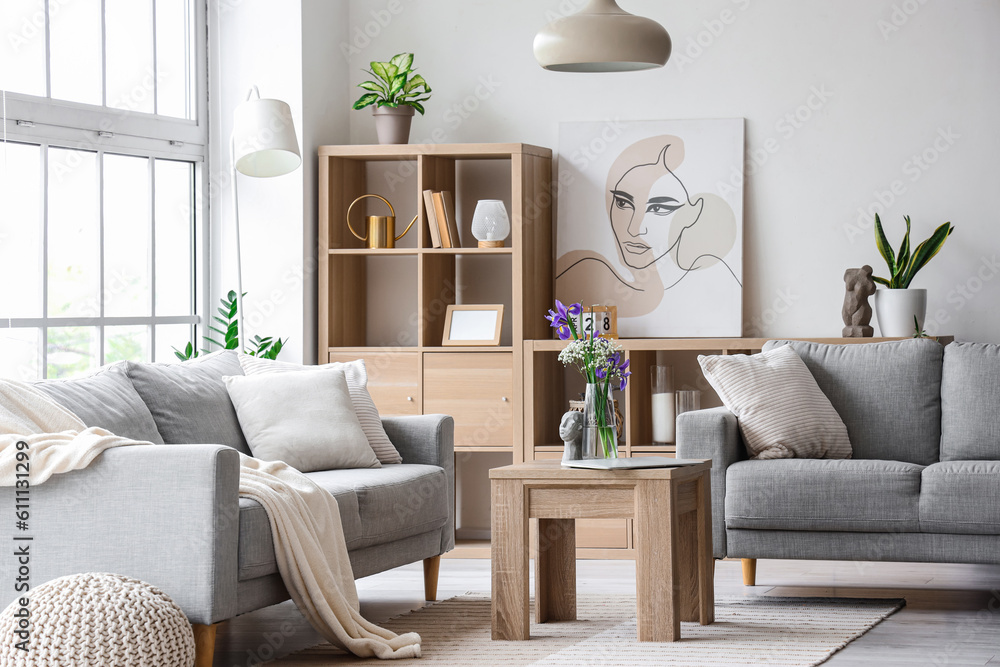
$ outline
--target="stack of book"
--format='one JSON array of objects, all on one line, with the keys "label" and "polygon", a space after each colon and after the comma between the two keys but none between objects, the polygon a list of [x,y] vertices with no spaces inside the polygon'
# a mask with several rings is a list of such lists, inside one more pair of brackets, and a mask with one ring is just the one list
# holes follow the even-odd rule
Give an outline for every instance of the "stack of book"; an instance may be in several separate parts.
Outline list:
[{"label": "stack of book", "polygon": [[453,193],[449,191],[443,191],[423,190],[424,206],[427,216],[433,248],[454,248],[461,247],[457,222],[455,215],[455,206]]}]

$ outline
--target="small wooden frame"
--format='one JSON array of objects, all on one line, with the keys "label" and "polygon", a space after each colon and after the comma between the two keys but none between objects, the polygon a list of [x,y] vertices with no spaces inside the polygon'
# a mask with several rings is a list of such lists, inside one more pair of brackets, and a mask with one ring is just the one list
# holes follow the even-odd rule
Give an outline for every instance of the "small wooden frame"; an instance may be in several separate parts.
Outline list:
[{"label": "small wooden frame", "polygon": [[[610,306],[591,305],[583,307],[581,314],[577,319],[578,330],[581,335],[595,329],[603,338],[617,339],[617,306]],[[595,323],[599,324],[595,328]]]},{"label": "small wooden frame", "polygon": [[478,304],[474,305],[448,305],[445,318],[442,346],[498,346],[500,342],[504,306],[500,304]]}]

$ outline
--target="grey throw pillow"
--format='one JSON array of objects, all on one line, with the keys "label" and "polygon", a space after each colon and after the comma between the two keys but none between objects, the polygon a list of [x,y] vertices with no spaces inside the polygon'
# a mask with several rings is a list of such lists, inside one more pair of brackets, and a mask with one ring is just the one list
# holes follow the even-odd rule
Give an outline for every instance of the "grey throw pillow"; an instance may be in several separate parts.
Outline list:
[{"label": "grey throw pillow", "polygon": [[223,444],[249,455],[250,451],[222,378],[242,373],[235,351],[221,351],[180,363],[157,363],[153,364],[126,362],[125,369],[135,389],[148,408],[165,444]]},{"label": "grey throw pillow", "polygon": [[942,408],[941,441],[941,461],[1000,460],[1000,369],[1000,345],[995,344],[954,342],[945,347],[941,390]]},{"label": "grey throw pillow", "polygon": [[706,377],[727,408],[737,416],[739,425],[751,458],[767,459],[778,458],[817,458],[846,459],[852,457],[852,449],[846,426],[804,363],[790,346],[783,347],[753,355],[698,356],[698,360]]},{"label": "grey throw pillow", "polygon": [[322,373],[285,372],[252,376],[235,376],[223,378],[254,457],[267,461],[282,461],[302,472],[338,469],[381,467],[369,445],[354,410],[344,372],[338,370]]},{"label": "grey throw pillow", "polygon": [[118,436],[160,444],[164,442],[158,430],[150,411],[134,388],[125,371],[123,362],[104,367],[87,376],[65,380],[46,380],[34,383],[34,387],[74,414],[89,427],[100,427]]}]

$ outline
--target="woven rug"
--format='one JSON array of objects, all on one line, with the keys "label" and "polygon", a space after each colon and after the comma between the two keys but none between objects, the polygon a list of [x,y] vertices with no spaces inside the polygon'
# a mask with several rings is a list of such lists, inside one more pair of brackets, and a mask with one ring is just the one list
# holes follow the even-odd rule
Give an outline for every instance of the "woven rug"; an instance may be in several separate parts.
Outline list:
[{"label": "woven rug", "polygon": [[[470,594],[439,602],[396,618],[382,625],[396,632],[418,632],[422,638],[422,659],[393,661],[391,665],[506,666],[550,665],[611,667],[641,665],[671,665],[702,666],[773,665],[806,666],[819,664],[902,607],[904,601],[836,598],[721,597],[716,600],[715,623],[706,627],[693,623],[681,623],[682,640],[672,643],[641,643],[636,640],[635,596],[579,596],[577,621],[540,624],[531,623],[531,640],[526,642],[491,641],[490,596],[483,594]],[[366,662],[344,654],[327,643],[294,654],[272,664],[287,667],[352,664]]]}]

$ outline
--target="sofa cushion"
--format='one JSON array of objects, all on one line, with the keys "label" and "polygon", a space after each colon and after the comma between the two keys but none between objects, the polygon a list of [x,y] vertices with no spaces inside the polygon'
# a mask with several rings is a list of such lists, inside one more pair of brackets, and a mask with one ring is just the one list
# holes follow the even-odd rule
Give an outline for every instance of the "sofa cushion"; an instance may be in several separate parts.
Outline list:
[{"label": "sofa cushion", "polygon": [[742,461],[732,465],[727,469],[725,508],[727,529],[757,529],[811,531],[889,532],[920,532],[919,503],[922,466],[910,463],[878,460],[834,460],[779,459]]},{"label": "sofa cushion", "polygon": [[847,431],[842,419],[822,392],[808,369],[791,346],[786,345],[755,355],[699,355],[698,360],[706,377],[725,405],[736,417],[751,458],[760,459],[789,458],[823,458],[840,459],[851,458],[852,452]]},{"label": "sofa cushion", "polygon": [[820,387],[842,418],[848,431],[855,459],[878,459],[927,465],[939,460],[941,425],[941,377],[943,349],[936,341],[924,339],[868,344],[829,345],[796,341],[769,341],[764,347],[765,351],[789,342],[812,373]]},{"label": "sofa cushion", "polygon": [[89,427],[99,427],[123,437],[160,444],[164,442],[149,410],[127,376],[122,362],[99,369],[90,375],[68,380],[46,380],[34,383],[34,387],[45,394],[57,403],[73,412]]},{"label": "sofa cushion", "polygon": [[948,461],[929,466],[922,472],[922,486],[919,505],[920,528],[922,532],[958,534],[1000,535],[1000,461]]},{"label": "sofa cushion", "polygon": [[302,472],[327,470],[380,467],[380,463],[369,445],[354,410],[344,372],[339,370],[325,373],[284,372],[253,376],[226,376],[224,380],[232,402],[236,409],[241,427],[255,458],[267,461],[282,461]]},{"label": "sofa cushion", "polygon": [[964,460],[1000,460],[1000,370],[1000,345],[975,343],[953,343],[945,347],[941,387],[942,409],[941,442],[941,461]]},{"label": "sofa cushion", "polygon": [[[239,498],[238,580],[244,581],[261,577],[278,572],[271,529],[266,511],[258,501],[247,498]],[[346,541],[349,549],[360,538],[361,528],[356,494],[351,486],[331,486],[326,489],[336,498]]]},{"label": "sofa cushion", "polygon": [[247,455],[251,454],[222,377],[243,374],[234,351],[221,351],[181,363],[140,363],[126,362],[125,369],[134,387],[148,408],[165,444],[223,444],[234,448]]},{"label": "sofa cushion", "polygon": [[[400,464],[374,469],[336,470],[306,473],[308,477],[334,495],[338,502],[348,550],[353,550],[386,543],[438,529],[445,525],[450,513],[446,475],[441,467],[415,464]],[[256,501],[240,499],[239,580],[246,580],[277,572],[272,538],[266,512]]]}]

